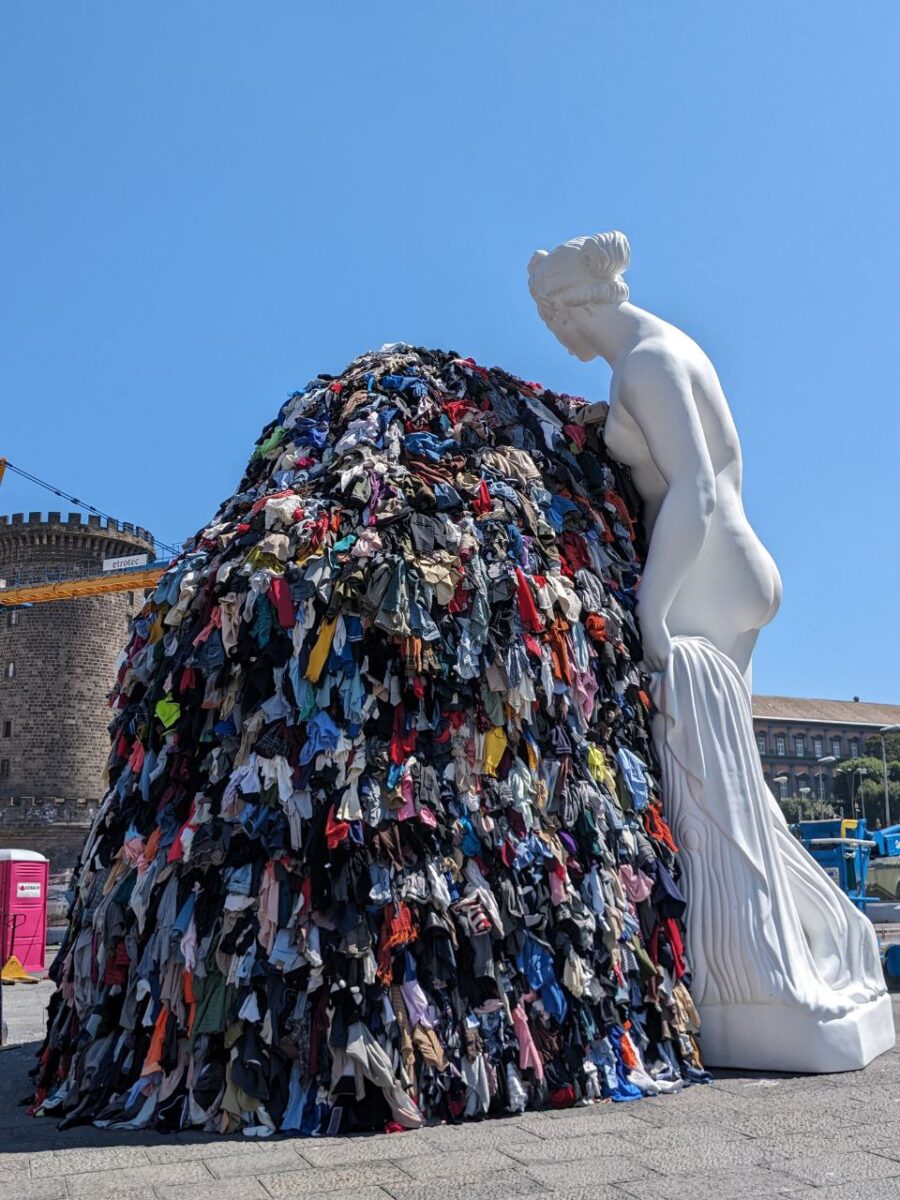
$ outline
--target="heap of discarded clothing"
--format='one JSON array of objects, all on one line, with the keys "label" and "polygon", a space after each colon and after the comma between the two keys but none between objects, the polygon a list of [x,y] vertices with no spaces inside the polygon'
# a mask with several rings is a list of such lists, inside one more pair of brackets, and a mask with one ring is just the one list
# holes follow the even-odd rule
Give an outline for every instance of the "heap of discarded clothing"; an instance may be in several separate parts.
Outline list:
[{"label": "heap of discarded clothing", "polygon": [[34,1112],[109,1127],[319,1134],[391,1129],[605,1099],[626,1101],[708,1079],[700,1062],[681,917],[685,903],[648,732],[651,711],[634,612],[642,549],[637,502],[625,470],[610,460],[587,404],[448,353],[396,345],[357,358],[340,377],[320,376],[288,399],[257,444],[239,489],[166,572],[137,619],[113,689],[109,785],[76,870],[69,930],[51,973],[57,985],[37,1069]]}]

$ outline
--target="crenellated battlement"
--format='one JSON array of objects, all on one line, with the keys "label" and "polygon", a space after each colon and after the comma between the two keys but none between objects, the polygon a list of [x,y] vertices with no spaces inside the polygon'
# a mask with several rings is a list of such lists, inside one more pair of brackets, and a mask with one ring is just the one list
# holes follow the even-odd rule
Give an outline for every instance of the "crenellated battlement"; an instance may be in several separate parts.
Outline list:
[{"label": "crenellated battlement", "polygon": [[78,512],[69,512],[64,518],[61,512],[50,511],[45,514],[39,511],[33,511],[26,514],[0,515],[0,540],[12,534],[20,535],[32,530],[38,530],[42,533],[82,533],[93,536],[104,535],[120,540],[123,536],[129,541],[133,540],[149,548],[153,548],[154,540],[151,531],[128,522],[120,522],[113,519],[104,519],[96,515],[85,516]]}]

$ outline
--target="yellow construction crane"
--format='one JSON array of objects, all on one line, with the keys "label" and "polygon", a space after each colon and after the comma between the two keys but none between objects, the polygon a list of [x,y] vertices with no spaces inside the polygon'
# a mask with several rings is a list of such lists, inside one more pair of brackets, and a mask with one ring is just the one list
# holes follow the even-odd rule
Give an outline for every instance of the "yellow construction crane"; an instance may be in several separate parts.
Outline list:
[{"label": "yellow construction crane", "polygon": [[[0,578],[0,609],[38,603],[73,599],[155,587],[170,561],[181,552],[176,548],[157,541],[157,546],[170,557],[163,559],[101,572],[89,567],[79,574],[45,571],[40,578]],[[9,462],[6,458],[0,457],[0,485],[7,469],[29,481],[50,491],[55,495],[110,521],[117,520]]]}]

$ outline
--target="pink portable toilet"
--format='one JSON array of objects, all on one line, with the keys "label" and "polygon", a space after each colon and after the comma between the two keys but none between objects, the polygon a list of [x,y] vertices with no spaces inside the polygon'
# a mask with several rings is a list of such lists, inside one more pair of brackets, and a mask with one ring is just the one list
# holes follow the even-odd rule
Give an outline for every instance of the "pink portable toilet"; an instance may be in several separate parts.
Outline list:
[{"label": "pink portable toilet", "polygon": [[49,872],[49,860],[37,852],[20,849],[0,849],[0,967],[14,954],[26,971],[43,971],[45,964],[45,953]]}]

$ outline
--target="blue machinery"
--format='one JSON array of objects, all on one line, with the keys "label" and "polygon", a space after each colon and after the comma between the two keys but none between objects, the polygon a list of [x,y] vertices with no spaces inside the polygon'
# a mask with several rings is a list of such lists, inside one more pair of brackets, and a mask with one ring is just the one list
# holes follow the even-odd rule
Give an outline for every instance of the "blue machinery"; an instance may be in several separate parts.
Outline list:
[{"label": "blue machinery", "polygon": [[[858,908],[865,912],[867,905],[877,903],[879,898],[867,895],[866,882],[870,857],[874,851],[875,857],[900,857],[900,825],[883,830],[868,830],[864,819],[856,820],[835,820],[802,821],[791,827],[808,851]],[[895,981],[900,979],[900,943],[882,946],[886,974]]]},{"label": "blue machinery", "polygon": [[876,833],[870,835],[864,819],[850,820],[837,818],[829,820],[802,821],[792,827],[792,831],[797,835],[811,855],[857,907],[864,911],[867,903],[873,903],[876,898],[866,896],[866,880],[870,855],[873,849],[879,850]]}]

